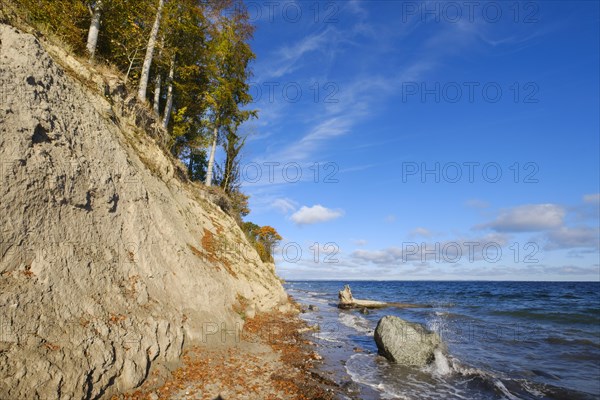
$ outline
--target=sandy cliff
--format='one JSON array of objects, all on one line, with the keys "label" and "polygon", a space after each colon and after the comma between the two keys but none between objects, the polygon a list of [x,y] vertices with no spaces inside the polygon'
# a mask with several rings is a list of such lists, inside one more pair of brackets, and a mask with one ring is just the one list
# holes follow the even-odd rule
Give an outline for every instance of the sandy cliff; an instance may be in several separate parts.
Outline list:
[{"label": "sandy cliff", "polygon": [[[233,219],[216,206],[202,188],[179,177],[182,169],[156,144],[161,130],[153,127],[152,115],[126,96],[126,90],[117,77],[101,76],[61,51],[7,25],[0,25],[0,306],[0,398],[99,398],[140,385],[154,365],[166,365],[179,359],[184,345],[205,340],[226,340],[242,327],[244,313],[287,306],[287,298],[271,264],[263,264]],[[147,129],[154,129],[155,139],[148,136]]]}]

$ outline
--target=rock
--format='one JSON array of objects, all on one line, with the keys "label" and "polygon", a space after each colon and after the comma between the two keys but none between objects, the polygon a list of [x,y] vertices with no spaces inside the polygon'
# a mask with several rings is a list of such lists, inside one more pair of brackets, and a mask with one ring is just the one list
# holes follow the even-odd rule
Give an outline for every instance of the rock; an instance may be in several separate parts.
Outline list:
[{"label": "rock", "polygon": [[429,331],[419,324],[408,322],[394,316],[385,316],[378,323],[374,334],[374,338],[378,348],[379,354],[385,357],[389,360],[404,365],[417,366],[421,367],[431,363],[434,359],[434,351],[440,348],[442,344],[441,340],[438,334]]},{"label": "rock", "polygon": [[254,305],[252,305],[247,308],[244,314],[246,318],[247,319],[251,319],[255,317],[256,315],[256,310]]},{"label": "rock", "polygon": [[359,393],[361,390],[360,386],[355,382],[351,380],[347,381],[345,381],[340,384],[340,388],[344,390],[349,393]]},{"label": "rock", "polygon": [[319,310],[317,306],[313,305],[309,305],[308,308],[309,311],[311,311],[315,312]]},{"label": "rock", "polygon": [[305,327],[298,329],[298,333],[302,334],[303,333],[313,331],[313,332],[317,332],[320,330],[320,326],[317,324],[313,325],[309,325]]},{"label": "rock", "polygon": [[368,309],[365,307],[360,310],[361,314],[368,315],[369,313]]},{"label": "rock", "polygon": [[296,310],[291,304],[283,304],[278,307],[278,311],[281,313],[288,313],[292,312]]}]

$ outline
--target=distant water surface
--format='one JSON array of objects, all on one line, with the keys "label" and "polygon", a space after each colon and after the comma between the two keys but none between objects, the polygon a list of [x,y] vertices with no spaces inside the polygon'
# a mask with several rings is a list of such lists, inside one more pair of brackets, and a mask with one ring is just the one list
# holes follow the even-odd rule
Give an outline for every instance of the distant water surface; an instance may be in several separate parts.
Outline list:
[{"label": "distant water surface", "polygon": [[[359,398],[441,399],[600,399],[600,282],[444,282],[436,281],[400,282],[362,281],[358,282],[312,281],[294,281],[286,284],[286,289],[301,304],[318,306],[318,311],[301,314],[310,324],[319,324],[321,328],[313,337],[325,359],[326,367]],[[435,363],[426,368],[404,367],[392,364],[378,355],[373,336],[377,321],[385,315],[395,315],[408,321],[421,323],[441,336],[447,347],[447,353],[436,355]],[[397,302],[428,304],[430,308],[407,309],[389,308],[371,311],[366,316],[355,310],[337,310],[337,293],[348,282],[355,298]]]}]

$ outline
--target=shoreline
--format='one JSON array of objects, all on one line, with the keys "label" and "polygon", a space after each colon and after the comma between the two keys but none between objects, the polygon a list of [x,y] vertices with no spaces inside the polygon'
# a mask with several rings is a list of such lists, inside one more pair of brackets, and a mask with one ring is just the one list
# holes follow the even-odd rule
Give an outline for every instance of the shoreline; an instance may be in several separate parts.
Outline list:
[{"label": "shoreline", "polygon": [[318,354],[316,344],[308,339],[308,335],[311,330],[308,324],[299,317],[300,305],[291,299],[292,311],[286,312],[273,311],[259,314],[246,320],[240,333],[234,340],[191,346],[184,351],[179,365],[170,372],[163,371],[157,370],[150,374],[141,386],[124,394],[113,396],[111,400],[206,399],[296,399],[300,400],[313,399],[331,400],[340,398],[343,391],[336,383],[324,376],[322,357]]}]

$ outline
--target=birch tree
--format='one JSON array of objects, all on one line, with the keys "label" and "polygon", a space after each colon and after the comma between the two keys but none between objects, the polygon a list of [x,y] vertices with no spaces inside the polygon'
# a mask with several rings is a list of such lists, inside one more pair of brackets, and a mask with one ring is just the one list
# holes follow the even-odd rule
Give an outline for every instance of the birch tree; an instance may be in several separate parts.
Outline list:
[{"label": "birch tree", "polygon": [[94,60],[97,45],[100,26],[101,13],[103,5],[102,0],[99,0],[94,3],[88,6],[90,11],[91,19],[90,27],[88,33],[86,48],[90,58],[90,60]]},{"label": "birch tree", "polygon": [[[156,70],[155,83],[154,92],[153,105],[153,109],[158,116],[160,112],[160,100],[161,96],[162,76],[159,66]],[[159,63],[165,46],[164,34],[161,41],[161,45],[159,51],[158,57]]]},{"label": "birch tree", "polygon": [[162,16],[162,12],[164,5],[164,0],[159,0],[155,20],[150,35],[140,76],[138,94],[138,99],[142,101],[146,101],[146,95],[151,65],[156,44]]},{"label": "birch tree", "polygon": [[173,105],[173,85],[175,66],[176,59],[175,54],[172,58],[168,78],[167,91],[167,95],[162,124],[165,129],[168,127]]},{"label": "birch tree", "polygon": [[219,138],[219,132],[223,127],[238,126],[245,121],[256,115],[256,111],[242,109],[252,100],[247,81],[251,74],[249,63],[255,56],[247,42],[252,37],[252,28],[247,22],[247,14],[242,12],[236,12],[231,18],[220,18],[213,35],[210,53],[212,57],[210,65],[212,69],[212,76],[207,94],[212,126],[211,151],[210,149],[205,185],[212,186],[214,164],[216,149]]}]

